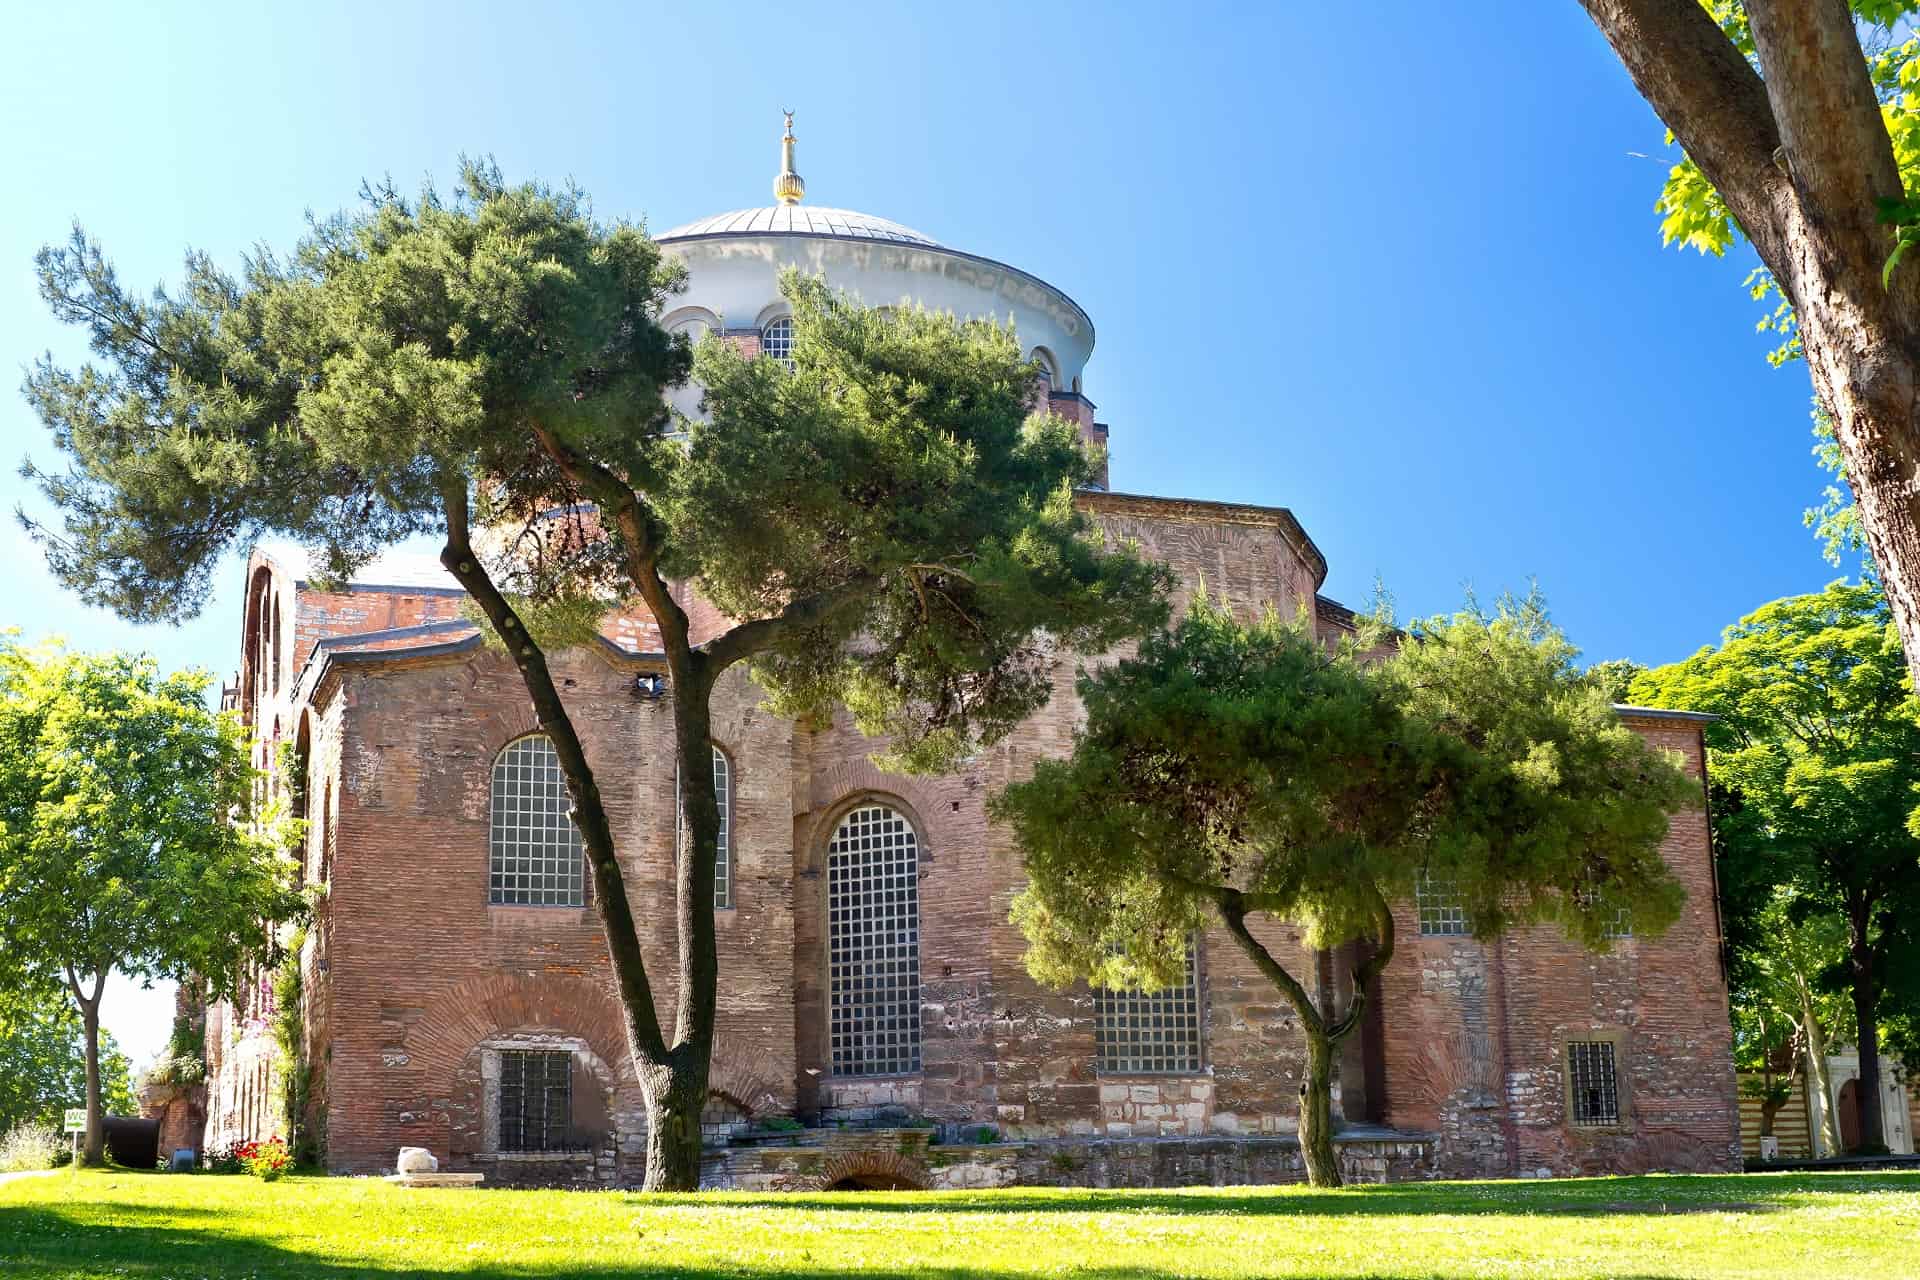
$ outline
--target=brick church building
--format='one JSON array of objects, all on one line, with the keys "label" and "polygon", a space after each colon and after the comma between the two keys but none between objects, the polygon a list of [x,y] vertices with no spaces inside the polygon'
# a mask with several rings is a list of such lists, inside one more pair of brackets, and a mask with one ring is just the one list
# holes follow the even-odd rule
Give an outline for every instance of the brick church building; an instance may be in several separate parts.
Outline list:
[{"label": "brick church building", "polygon": [[[722,980],[705,1181],[738,1187],[1256,1182],[1298,1178],[1297,1093],[1305,1057],[1289,1008],[1221,933],[1200,936],[1184,986],[1153,994],[1041,989],[1027,975],[1008,907],[1022,880],[1016,847],[984,814],[988,794],[1069,743],[1077,707],[1066,668],[1051,706],[958,774],[921,779],[880,772],[849,722],[804,726],[769,715],[741,668],[715,693],[713,757],[725,828],[715,899]],[[274,983],[208,1012],[207,1143],[285,1131],[287,1082],[328,1168],[357,1174],[390,1169],[404,1144],[497,1182],[633,1185],[642,1174],[645,1116],[559,770],[511,662],[483,646],[457,586],[430,555],[386,557],[335,592],[314,587],[298,548],[258,547],[248,563],[240,670],[228,699],[253,729],[262,765],[290,748],[296,807],[310,823],[303,875],[327,888],[298,955],[302,1051],[291,1061],[274,1046]],[[1704,809],[1675,816],[1664,852],[1689,893],[1684,918],[1660,939],[1623,935],[1595,955],[1544,929],[1479,944],[1442,883],[1397,906],[1399,950],[1338,1068],[1339,1150],[1356,1178],[1737,1168],[1738,1119],[1715,887]],[[1043,370],[1047,404],[1105,444],[1083,384],[1095,330],[1075,301],[1040,278],[862,213],[804,205],[788,134],[776,205],[704,218],[657,237],[690,273],[667,327],[782,358],[791,338],[775,275],[792,264],[879,303],[909,298],[957,314],[1009,314]],[[669,690],[651,625],[625,618],[551,663],[604,791],[622,857],[651,972],[670,978],[676,822]],[[1353,626],[1352,614],[1320,593],[1324,556],[1288,509],[1090,490],[1080,500],[1097,522],[1243,608],[1307,609],[1329,638]],[[1701,773],[1700,716],[1621,707],[1626,723]],[[1264,937],[1338,1005],[1349,966],[1340,955],[1307,956],[1293,930],[1273,925]]]}]

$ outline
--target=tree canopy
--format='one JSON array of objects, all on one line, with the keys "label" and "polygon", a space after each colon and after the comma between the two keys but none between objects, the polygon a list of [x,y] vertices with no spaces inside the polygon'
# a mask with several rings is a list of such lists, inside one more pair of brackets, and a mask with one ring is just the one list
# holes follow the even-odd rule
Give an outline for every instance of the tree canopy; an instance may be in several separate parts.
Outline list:
[{"label": "tree canopy", "polygon": [[79,655],[57,647],[23,648],[9,640],[0,644],[0,919],[9,945],[0,953],[0,988],[20,992],[63,990],[73,997],[88,1043],[88,1159],[99,1160],[101,1097],[97,1069],[100,998],[110,972],[143,979],[200,977],[221,993],[233,991],[247,967],[272,947],[271,926],[304,908],[285,849],[297,832],[291,823],[254,809],[255,779],[244,731],[235,717],[207,710],[205,673],[161,674],[152,659],[124,654]]},{"label": "tree canopy", "polygon": [[[1029,943],[1027,966],[1041,982],[1157,987],[1179,981],[1190,936],[1218,922],[1296,1010],[1308,1043],[1308,1069],[1302,1085],[1302,1141],[1315,1184],[1339,1182],[1330,1144],[1329,1087],[1332,1048],[1359,1025],[1369,983],[1394,955],[1393,901],[1409,898],[1422,875],[1446,882],[1463,902],[1473,933],[1488,938],[1519,924],[1552,920],[1589,945],[1604,946],[1621,910],[1631,913],[1636,931],[1656,933],[1675,920],[1684,895],[1659,854],[1669,815],[1698,794],[1679,769],[1618,722],[1603,691],[1575,671],[1572,647],[1529,605],[1418,622],[1386,662],[1366,661],[1371,634],[1331,652],[1304,626],[1270,614],[1251,624],[1202,599],[1172,632],[1147,639],[1136,655],[1080,677],[1087,718],[1068,760],[1036,762],[1031,778],[1005,788],[991,811],[1014,826],[1031,880],[1012,910]],[[1328,949],[1365,938],[1373,949],[1354,976],[1355,999],[1345,1011],[1318,1008],[1303,981],[1249,931],[1247,918],[1258,913],[1298,924],[1309,947]]]},{"label": "tree canopy", "polygon": [[[289,257],[257,252],[235,277],[195,254],[180,294],[131,295],[84,233],[39,257],[41,291],[57,314],[87,328],[102,365],[69,372],[47,359],[30,374],[27,392],[70,462],[64,474],[34,473],[63,516],[60,529],[38,529],[56,572],[86,598],[139,618],[178,618],[200,607],[219,557],[247,539],[273,532],[307,543],[339,575],[409,534],[441,534],[444,563],[519,672],[568,782],[649,1111],[648,1186],[690,1189],[696,1182],[718,975],[711,890],[719,827],[708,742],[714,681],[745,662],[779,712],[814,716],[844,704],[901,767],[933,768],[999,736],[1047,700],[1056,654],[1100,651],[1163,621],[1166,571],[1100,539],[1071,496],[1096,470],[1071,423],[1033,411],[1035,371],[1006,327],[907,308],[876,311],[792,272],[778,282],[795,329],[791,361],[746,357],[717,338],[697,352],[704,414],[678,420],[661,393],[684,380],[696,355],[658,323],[684,272],[634,225],[597,221],[581,192],[505,183],[491,166],[467,164],[455,195],[369,190],[362,210],[320,221]],[[599,785],[546,663],[546,648],[580,639],[614,606],[643,607],[658,625],[670,687],[686,845],[676,883],[679,970],[671,1029],[659,1016]],[[682,587],[726,613],[718,635],[695,635]]]},{"label": "tree canopy", "polygon": [[[1635,697],[1657,706],[1684,706],[1716,715],[1706,731],[1710,772],[1723,797],[1719,836],[1735,956],[1778,946],[1772,930],[1756,925],[1781,886],[1791,890],[1801,920],[1822,911],[1847,922],[1848,972],[1826,976],[1851,991],[1864,1094],[1877,1099],[1881,1001],[1891,996],[1897,1010],[1911,1008],[1920,971],[1895,959],[1912,954],[1915,917],[1920,917],[1920,710],[1885,596],[1877,583],[1839,581],[1817,593],[1774,600],[1727,629],[1721,644],[1637,679]],[[1862,1108],[1862,1142],[1871,1145],[1883,1142],[1878,1104]]]},{"label": "tree canopy", "polygon": [[[83,1021],[64,991],[10,992],[0,998],[0,1136],[23,1124],[51,1127],[60,1125],[63,1111],[86,1097],[86,1047]],[[109,1032],[101,1031],[99,1065],[103,1109],[110,1113],[131,1114],[135,1108],[129,1061]]]}]

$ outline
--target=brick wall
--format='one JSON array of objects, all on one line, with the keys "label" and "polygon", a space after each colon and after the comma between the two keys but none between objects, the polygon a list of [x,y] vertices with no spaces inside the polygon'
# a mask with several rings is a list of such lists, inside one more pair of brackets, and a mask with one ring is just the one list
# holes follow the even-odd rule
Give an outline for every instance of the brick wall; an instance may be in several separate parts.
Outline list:
[{"label": "brick wall", "polygon": [[[1096,1069],[1092,993],[1043,989],[1024,971],[1024,942],[1006,915],[1022,875],[1010,835],[986,822],[985,797],[1067,747],[1081,712],[1062,661],[1054,703],[955,774],[930,779],[887,775],[870,762],[877,748],[845,720],[800,727],[768,716],[743,671],[730,672],[714,696],[715,738],[732,759],[734,906],[718,914],[721,984],[715,1139],[766,1113],[865,1123],[915,1115],[949,1127],[988,1124],[1012,1139],[1289,1141],[1305,1055],[1290,1007],[1221,934],[1200,939],[1205,1068],[1187,1076],[1118,1077]],[[489,779],[495,754],[534,725],[520,678],[507,660],[476,646],[455,652],[366,654],[307,687],[313,798],[334,782],[332,886],[309,947],[307,1020],[315,1081],[312,1112],[334,1168],[364,1172],[389,1166],[399,1145],[423,1145],[496,1181],[635,1181],[645,1114],[627,1055],[597,918],[591,910],[489,906],[486,891]],[[1704,816],[1679,817],[1665,848],[1690,891],[1686,918],[1663,939],[1629,939],[1597,957],[1539,930],[1485,947],[1463,938],[1420,938],[1410,906],[1400,910],[1401,950],[1380,984],[1377,1021],[1344,1055],[1338,1104],[1352,1121],[1378,1120],[1422,1135],[1418,1166],[1460,1173],[1727,1165],[1738,1156],[1733,1081]],[[899,1077],[836,1079],[827,1049],[825,846],[846,811],[879,802],[906,814],[920,839],[922,1070]],[[551,663],[606,796],[660,1009],[671,1010],[674,957],[671,915],[674,815],[670,706],[632,697],[633,664],[599,648],[555,655]],[[1248,619],[1267,606],[1314,609],[1325,562],[1287,512],[1092,492],[1081,499],[1110,536],[1130,538],[1177,570],[1180,610],[1200,583]],[[515,1045],[563,1048],[573,1056],[575,1097],[590,1118],[578,1155],[517,1161],[492,1151],[487,1102],[496,1055]],[[1618,1133],[1576,1133],[1565,1123],[1564,1042],[1601,1031],[1618,1034],[1631,1114]],[[1261,938],[1309,984],[1343,1005],[1345,965],[1306,951],[1292,926],[1259,920]],[[1698,733],[1687,721],[1640,720],[1633,727],[1700,766]],[[243,1052],[224,1055],[212,1111],[257,1069]],[[1097,1175],[1117,1180],[1163,1176],[1145,1156]],[[1205,1167],[1280,1176],[1246,1153]],[[704,630],[724,621],[690,600]]]}]

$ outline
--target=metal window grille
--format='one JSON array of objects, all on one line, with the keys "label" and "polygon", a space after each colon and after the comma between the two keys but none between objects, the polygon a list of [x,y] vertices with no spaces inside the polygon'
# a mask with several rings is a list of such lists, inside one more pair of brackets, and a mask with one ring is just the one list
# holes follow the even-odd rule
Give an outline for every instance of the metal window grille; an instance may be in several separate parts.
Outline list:
[{"label": "metal window grille", "polygon": [[1453,880],[1433,876],[1423,869],[1418,874],[1415,887],[1415,898],[1418,917],[1419,933],[1424,936],[1461,936],[1469,933],[1464,900]]},{"label": "metal window grille", "polygon": [[762,329],[761,354],[780,360],[791,367],[793,362],[792,352],[793,342],[793,320],[788,317],[781,317],[770,322]]},{"label": "metal window grille", "polygon": [[827,849],[828,880],[831,1062],[836,1076],[869,1076],[915,1072],[921,1067],[921,1025],[917,835],[903,814],[883,806],[867,806],[851,811],[840,823]]},{"label": "metal window grille", "polygon": [[492,777],[489,885],[489,902],[510,905],[579,906],[584,904],[584,846],[570,815],[571,801],[554,747],[546,735],[532,735],[508,744],[495,762]]},{"label": "metal window grille", "polygon": [[1195,949],[1188,945],[1183,983],[1154,992],[1095,989],[1095,1031],[1099,1071],[1122,1074],[1195,1074],[1202,1070],[1200,1010]]},{"label": "metal window grille", "polygon": [[[713,747],[714,784],[719,820],[716,848],[714,904],[716,909],[730,909],[733,905],[730,857],[731,799],[731,769],[728,757],[717,747]],[[675,802],[676,806],[676,857],[684,847],[685,839],[684,806],[679,797],[678,772],[676,768]]]},{"label": "metal window grille", "polygon": [[1570,1042],[1567,1047],[1572,1119],[1574,1126],[1589,1127],[1618,1125],[1620,1117],[1614,1046],[1609,1040],[1588,1042]]},{"label": "metal window grille", "polygon": [[527,1051],[513,1050],[500,1053],[499,1119],[500,1149],[504,1151],[551,1151],[568,1149],[570,1115],[571,1052],[565,1051]]},{"label": "metal window grille", "polygon": [[[1616,908],[1601,930],[1602,936],[1609,939],[1631,938],[1633,935],[1631,910],[1625,906]],[[1591,911],[1600,906],[1598,890],[1583,890],[1578,898],[1583,909]]]},{"label": "metal window grille", "polygon": [[716,747],[713,751],[714,785],[719,816],[715,869],[714,902],[716,908],[724,909],[732,907],[730,852],[731,776],[730,763],[725,754]]}]

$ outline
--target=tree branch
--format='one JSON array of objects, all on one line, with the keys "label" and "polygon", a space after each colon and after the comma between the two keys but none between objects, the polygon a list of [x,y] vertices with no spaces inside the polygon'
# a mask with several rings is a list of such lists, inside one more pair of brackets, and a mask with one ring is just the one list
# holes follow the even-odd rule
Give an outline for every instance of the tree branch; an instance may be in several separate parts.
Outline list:
[{"label": "tree branch", "polygon": [[[1893,150],[1848,4],[1843,0],[1747,0],[1750,27],[1765,76],[1764,88],[1782,143],[1790,180],[1805,219],[1855,243],[1858,252],[1848,257],[1869,264],[1869,279],[1849,282],[1879,291],[1879,261],[1892,249],[1892,233],[1878,222],[1877,200],[1902,198],[1904,190]],[[1828,269],[1845,276],[1845,264],[1827,263]],[[1911,271],[1897,281],[1911,284]]]},{"label": "tree branch", "polygon": [[1779,262],[1784,243],[1779,204],[1791,187],[1773,158],[1782,140],[1761,78],[1696,0],[1581,0],[1584,8],[1622,61],[1636,87],[1718,191],[1742,229],[1771,268]]},{"label": "tree branch", "polygon": [[717,674],[733,664],[768,649],[789,631],[807,626],[824,619],[868,596],[880,587],[882,580],[877,575],[861,574],[835,587],[791,602],[776,615],[737,624],[702,647]]},{"label": "tree branch", "polygon": [[1231,936],[1262,973],[1280,989],[1304,1024],[1315,1034],[1325,1036],[1325,1021],[1310,995],[1299,981],[1291,975],[1251,933],[1246,924],[1247,908],[1243,894],[1231,888],[1218,888],[1214,894],[1214,903]]},{"label": "tree branch", "polygon": [[1353,996],[1346,1014],[1328,1031],[1329,1039],[1337,1043],[1357,1029],[1365,1013],[1369,999],[1367,988],[1384,970],[1393,957],[1395,946],[1395,928],[1390,906],[1376,887],[1370,887],[1369,891],[1377,936],[1375,952],[1353,972]]},{"label": "tree branch", "polygon": [[601,919],[635,1052],[658,1064],[667,1054],[606,810],[579,738],[555,686],[543,654],[475,554],[470,541],[468,501],[464,479],[449,479],[442,490],[448,533],[439,559],[486,615],[495,632],[511,654],[529,694],[541,728],[552,742],[573,798],[573,816],[594,871],[594,902]]}]

